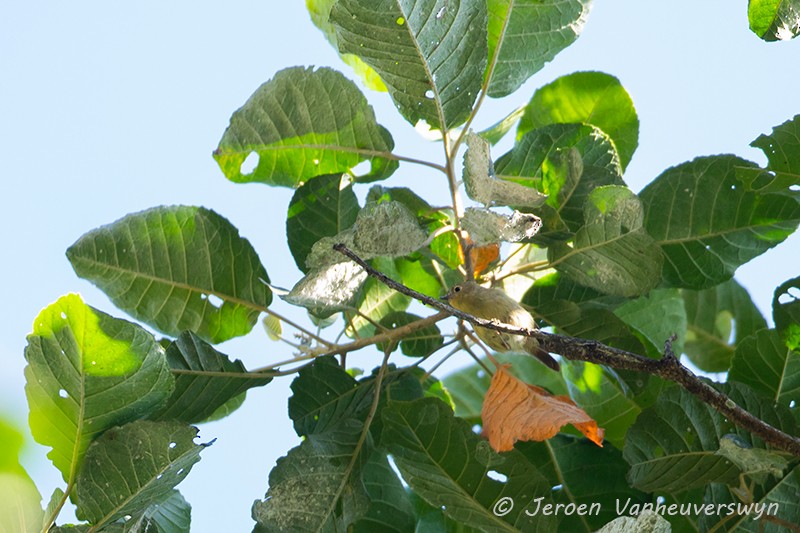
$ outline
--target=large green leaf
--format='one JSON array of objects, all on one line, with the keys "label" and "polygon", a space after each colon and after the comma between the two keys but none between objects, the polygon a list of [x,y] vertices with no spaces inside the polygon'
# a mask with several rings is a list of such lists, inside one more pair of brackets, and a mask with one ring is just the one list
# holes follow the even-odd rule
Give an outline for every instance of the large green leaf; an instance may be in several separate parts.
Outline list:
[{"label": "large green leaf", "polygon": [[731,155],[719,155],[699,158],[666,170],[639,194],[644,206],[644,226],[661,247],[666,258],[663,274],[665,280],[673,286],[696,289],[709,288],[731,278],[736,268],[781,242],[795,230],[800,220],[800,204],[793,198],[780,194],[759,194],[748,190],[737,177],[737,167],[754,167],[752,163]]},{"label": "large green leaf", "polygon": [[494,165],[498,177],[533,187],[548,195],[546,203],[535,213],[543,219],[543,228],[533,241],[547,245],[554,240],[567,240],[584,224],[583,209],[589,193],[597,187],[607,185],[624,185],[618,156],[610,138],[596,127],[577,124],[552,124],[532,131],[519,139],[511,151],[502,156]]},{"label": "large green leaf", "polygon": [[629,301],[614,309],[614,314],[629,326],[643,341],[651,357],[658,358],[662,355],[665,341],[674,333],[679,337],[673,342],[673,348],[677,354],[682,354],[687,327],[687,320],[685,307],[679,291],[675,289],[657,289],[642,297]]},{"label": "large green leaf", "polygon": [[132,516],[146,511],[151,505],[163,502],[172,496],[174,487],[186,477],[194,464],[200,460],[200,452],[211,443],[197,445],[192,441],[197,435],[198,429],[176,421],[138,421],[108,430],[89,447],[77,482],[78,505],[78,516],[89,521],[96,527],[113,522],[128,515]]},{"label": "large green leaf", "polygon": [[[550,484],[517,450],[499,454],[490,449],[488,442],[473,433],[466,422],[455,417],[447,405],[435,398],[425,398],[410,402],[393,402],[383,410],[382,417],[384,425],[382,441],[393,458],[403,478],[413,491],[434,507],[441,508],[446,516],[485,532],[547,532],[555,530],[556,520],[553,516],[532,516],[523,510],[534,510],[537,504],[549,503]],[[511,498],[513,508],[501,517],[495,511],[504,507],[495,507],[502,498]],[[497,474],[506,478],[504,482],[496,481]]]},{"label": "large green leaf", "polygon": [[329,18],[336,30],[340,52],[355,54],[374,69],[381,77],[401,114],[412,124],[424,119],[433,129],[448,130],[465,121],[480,90],[487,59],[487,16],[485,3],[465,0],[451,0],[444,6],[437,0],[339,0],[333,7]]},{"label": "large green leaf", "polygon": [[30,409],[29,422],[32,434],[37,442],[52,448],[48,455],[68,483],[74,480],[87,448],[93,439],[109,428],[145,417],[164,403],[172,391],[174,382],[161,347],[149,333],[137,325],[108,315],[86,305],[77,294],[65,295],[40,312],[34,323],[33,333],[29,335],[25,355],[28,364],[25,369],[27,397]]},{"label": "large green leaf", "polygon": [[0,471],[0,531],[11,533],[38,533],[42,530],[43,512],[41,506],[42,497],[31,479],[26,475],[5,471]]},{"label": "large green leaf", "polygon": [[642,410],[633,399],[633,393],[622,379],[611,369],[598,365],[584,362],[568,361],[562,367],[570,397],[594,419],[600,427],[605,429],[604,438],[618,448],[622,449],[628,430]]},{"label": "large green leaf", "polygon": [[720,372],[728,369],[738,343],[743,339],[761,329],[766,327],[766,322],[745,289],[733,279],[702,291],[682,290],[688,325],[686,340],[684,347],[685,352],[691,361],[699,368],[708,372]]},{"label": "large green leaf", "polygon": [[612,446],[599,447],[585,439],[564,435],[558,435],[548,441],[517,443],[517,449],[545,475],[553,486],[553,497],[557,504],[597,506],[591,513],[565,513],[559,530],[573,532],[582,531],[593,532],[617,516],[617,502],[625,503],[629,498],[631,504],[642,504],[650,499],[647,495],[629,486],[626,477],[629,466],[623,459],[621,451]]},{"label": "large green leaf", "polygon": [[83,236],[67,250],[67,256],[77,274],[99,286],[119,308],[168,335],[176,336],[185,330],[193,331],[203,338],[215,343],[248,333],[256,322],[260,310],[271,303],[272,293],[265,283],[270,281],[267,274],[252,246],[227,219],[206,208],[186,206],[156,207],[128,215],[113,223],[93,230]]},{"label": "large green leaf", "polygon": [[738,343],[729,374],[729,379],[748,385],[772,399],[774,403],[786,406],[800,404],[800,353],[792,350],[787,347],[776,330],[763,329]]},{"label": "large green leaf", "polygon": [[141,515],[139,527],[143,528],[144,533],[151,530],[147,528],[157,528],[158,533],[185,533],[190,531],[191,523],[191,506],[184,498],[179,491],[173,489],[167,499],[157,504],[152,505]]},{"label": "large green leaf", "polygon": [[589,13],[590,0],[488,0],[489,18],[488,39],[491,76],[488,88],[489,97],[502,97],[514,92],[532,75],[538,71],[558,53],[575,41],[582,30]]},{"label": "large green leaf", "polygon": [[772,303],[773,317],[776,328],[780,333],[787,345],[794,350],[800,349],[800,277],[796,277],[783,283],[775,290]]},{"label": "large green leaf", "polygon": [[[625,444],[624,457],[632,467],[628,477],[634,487],[647,491],[679,492],[711,483],[729,483],[738,486],[740,469],[723,455],[719,455],[721,437],[732,433],[756,448],[765,448],[764,442],[742,429],[735,426],[721,414],[682,388],[674,386],[662,393],[654,405],[642,413],[630,430]],[[796,434],[797,426],[789,410],[775,404],[742,384],[715,384],[739,406],[764,421],[790,434]]]},{"label": "large green leaf", "polygon": [[287,455],[279,459],[269,476],[269,488],[264,500],[257,500],[253,505],[252,516],[264,531],[347,531],[348,526],[365,514],[368,508],[369,500],[360,476],[362,466],[371,451],[371,446],[363,446],[354,465],[350,467],[363,427],[362,421],[352,418],[345,418],[328,431],[308,435],[299,446],[289,451]]},{"label": "large green leaf", "polygon": [[[381,158],[389,155],[394,145],[390,133],[376,122],[373,110],[354,83],[332,69],[293,67],[282,70],[256,90],[244,106],[235,112],[213,155],[226,177],[235,182],[261,182],[271,185],[295,187],[315,176],[346,172],[365,160],[371,160],[372,170],[360,179],[366,181],[385,178],[396,169],[397,161]],[[248,157],[257,157],[257,165],[250,171]]]},{"label": "large green leaf", "polygon": [[578,283],[610,295],[633,296],[645,293],[656,285],[660,278],[663,259],[660,249],[643,228],[642,206],[636,195],[626,188],[618,186],[603,186],[590,192],[584,206],[585,225],[576,233],[573,246],[555,242],[549,249],[548,256],[555,268]]},{"label": "large green leaf", "polygon": [[297,189],[289,205],[286,225],[287,239],[289,247],[296,264],[301,271],[307,273],[306,259],[315,243],[324,237],[331,237],[349,228],[355,223],[360,206],[351,186],[343,175],[333,174],[313,178]]},{"label": "large green leaf", "polygon": [[800,1],[796,0],[748,0],[748,18],[751,31],[765,41],[789,40],[800,34]]},{"label": "large green leaf", "polygon": [[518,139],[530,131],[551,124],[583,123],[595,126],[608,135],[619,156],[622,169],[626,168],[638,144],[639,121],[630,96],[616,77],[600,72],[578,72],[561,77],[536,91],[520,121],[517,133]]},{"label": "large green leaf", "polygon": [[[315,26],[321,30],[331,45],[338,50],[338,44],[334,27],[329,20],[330,10],[337,0],[306,0],[306,7]],[[362,61],[358,56],[351,54],[340,54],[343,61],[351,67],[356,75],[358,75],[367,88],[386,93],[387,89],[376,72]]]},{"label": "large green leaf", "polygon": [[[762,134],[752,142],[751,146],[761,149],[768,159],[767,169],[770,173],[769,177],[753,184],[755,189],[762,190],[768,185],[767,192],[785,191],[787,187],[795,186],[793,190],[796,191],[800,181],[800,114],[774,128],[771,134]],[[800,1],[798,7],[798,15],[800,18]]]},{"label": "large green leaf", "polygon": [[[425,357],[431,354],[443,345],[444,340],[438,327],[434,324],[421,328],[402,338],[399,342],[401,352],[405,355],[413,357]],[[398,328],[422,319],[420,316],[405,312],[393,312],[381,318],[380,325],[389,330]],[[384,349],[384,345],[378,344],[378,349]]]},{"label": "large green leaf", "polygon": [[353,527],[354,533],[369,533],[378,532],[382,533],[414,531],[415,519],[409,496],[402,484],[383,453],[374,452],[364,466],[362,472],[362,478],[370,503],[366,513]]},{"label": "large green leaf", "polygon": [[166,420],[173,419],[191,423],[203,422],[230,400],[243,394],[247,389],[269,383],[270,377],[249,375],[240,360],[231,361],[226,355],[218,351],[190,332],[185,332],[166,349],[166,356],[172,372],[176,374],[175,389],[164,407],[150,417],[155,420]]},{"label": "large green leaf", "polygon": [[[357,303],[358,313],[347,312],[351,326],[349,330],[350,334],[356,337],[364,337],[372,335],[377,331],[374,323],[378,323],[385,317],[394,312],[405,311],[411,303],[411,298],[388,287],[376,279],[371,277],[364,283],[363,292]],[[396,281],[400,277],[393,260],[385,257],[378,257],[372,261],[372,266]]]}]

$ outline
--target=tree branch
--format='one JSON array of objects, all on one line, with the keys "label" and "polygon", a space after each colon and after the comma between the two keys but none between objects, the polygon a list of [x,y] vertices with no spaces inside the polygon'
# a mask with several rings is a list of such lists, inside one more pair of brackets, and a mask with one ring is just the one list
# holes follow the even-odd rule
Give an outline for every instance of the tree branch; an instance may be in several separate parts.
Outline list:
[{"label": "tree branch", "polygon": [[475,317],[451,307],[442,301],[426,296],[395,281],[373,268],[344,245],[340,243],[333,246],[334,250],[343,254],[364,268],[367,273],[393,289],[475,325],[502,332],[537,338],[541,347],[550,352],[556,353],[567,359],[585,361],[615,368],[651,374],[676,383],[705,403],[711,406],[735,424],[757,436],[773,447],[800,457],[800,438],[787,434],[754,416],[737,405],[730,398],[699,378],[679,362],[672,349],[673,336],[666,341],[664,356],[660,359],[653,359],[605,345],[596,341],[516,327]]}]

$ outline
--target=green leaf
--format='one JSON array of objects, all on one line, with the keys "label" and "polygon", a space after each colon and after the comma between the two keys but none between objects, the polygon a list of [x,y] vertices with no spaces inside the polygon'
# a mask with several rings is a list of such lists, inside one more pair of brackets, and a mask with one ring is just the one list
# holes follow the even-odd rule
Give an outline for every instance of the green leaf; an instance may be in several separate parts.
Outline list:
[{"label": "green leaf", "polygon": [[728,369],[738,343],[743,339],[761,329],[766,327],[766,322],[744,288],[733,279],[702,291],[682,290],[688,325],[686,341],[684,348],[686,354],[697,367],[708,372],[720,372]]},{"label": "green leaf", "polygon": [[536,91],[519,123],[517,137],[520,138],[528,132],[547,125],[577,123],[592,125],[603,131],[609,138],[619,156],[622,169],[627,167],[638,144],[639,121],[630,96],[616,77],[600,72],[578,72],[561,77]]},{"label": "green leaf", "polygon": [[[375,334],[376,328],[373,322],[378,323],[386,316],[393,312],[406,310],[411,302],[411,298],[388,287],[371,276],[364,284],[364,289],[357,305],[358,313],[348,312],[350,326],[348,332],[359,339]],[[395,280],[400,278],[393,260],[389,258],[379,257],[372,261],[373,267]]]},{"label": "green leaf", "polygon": [[765,41],[789,40],[800,34],[800,3],[796,0],[748,0],[748,18],[751,31]]},{"label": "green leaf", "polygon": [[774,128],[771,134],[762,134],[749,145],[762,150],[768,159],[767,172],[740,172],[739,177],[752,189],[761,192],[785,192],[789,188],[795,192],[800,184],[800,114]]},{"label": "green leaf", "polygon": [[36,533],[42,531],[43,513],[41,506],[41,496],[32,480],[24,473],[5,471],[0,471],[0,531],[11,533]]},{"label": "green leaf", "polygon": [[370,500],[369,507],[365,515],[353,525],[353,533],[372,533],[376,532],[385,533],[393,532],[402,533],[409,531],[414,531],[415,518],[409,497],[387,459],[383,453],[374,452],[363,467],[362,478],[365,489]]},{"label": "green leaf", "polygon": [[[485,532],[516,531],[536,532],[555,531],[556,520],[549,516],[531,516],[523,511],[527,509],[534,509],[537,501],[543,504],[549,503],[550,484],[516,449],[501,455],[491,450],[488,443],[473,433],[465,421],[454,417],[452,411],[439,399],[425,398],[411,402],[393,402],[381,413],[384,425],[382,440],[405,480],[412,490],[434,507],[441,508],[446,516]],[[513,508],[501,518],[492,512],[493,506],[503,497],[513,498]],[[506,476],[505,482],[496,481],[489,473]]]},{"label": "green leaf", "polygon": [[355,223],[359,210],[359,204],[350,184],[344,176],[336,174],[315,177],[297,189],[289,205],[286,227],[288,245],[298,268],[306,274],[309,270],[306,264],[306,259],[315,243],[324,237],[332,237],[349,228]]},{"label": "green leaf", "polygon": [[518,122],[524,113],[527,106],[520,106],[496,123],[488,128],[478,133],[483,138],[492,146],[496,145]]},{"label": "green leaf", "polygon": [[487,58],[486,38],[487,18],[485,3],[462,0],[450,0],[444,9],[437,0],[338,0],[330,14],[330,20],[335,27],[340,52],[356,54],[379,74],[403,117],[413,124],[424,119],[431,127],[446,131],[466,121],[480,89]]},{"label": "green leaf", "polygon": [[585,504],[587,509],[596,505],[595,512],[564,514],[559,531],[595,531],[608,522],[617,517],[617,501],[621,505],[630,500],[630,504],[642,504],[651,499],[647,495],[629,486],[626,477],[629,467],[622,457],[622,452],[611,446],[599,447],[584,439],[563,435],[558,435],[544,442],[528,442],[516,444],[519,451],[545,475],[554,487],[553,497],[557,504],[581,506]]},{"label": "green leaf", "polygon": [[252,507],[252,515],[260,527],[267,531],[344,531],[367,512],[369,500],[360,478],[361,471],[365,459],[371,451],[370,446],[363,446],[352,468],[350,467],[363,427],[362,422],[352,418],[345,418],[334,427],[322,433],[309,434],[298,447],[293,448],[287,455],[279,459],[269,476],[269,488],[264,500],[257,500]]},{"label": "green leaf", "polygon": [[729,380],[743,383],[772,399],[774,403],[786,406],[800,404],[800,353],[787,348],[776,330],[763,329],[738,343],[729,374]]},{"label": "green leaf", "polygon": [[142,526],[144,532],[151,531],[147,528],[156,527],[158,533],[185,533],[190,531],[191,523],[191,506],[177,490],[172,490],[170,495],[167,499],[160,503],[151,505],[142,515]]},{"label": "green leaf", "polygon": [[775,290],[772,303],[773,317],[776,328],[780,333],[787,346],[794,350],[800,349],[800,276],[787,281],[782,284]]},{"label": "green leaf", "polygon": [[[442,383],[450,395],[455,406],[455,415],[471,423],[480,424],[483,400],[491,382],[491,377],[478,362],[467,367],[449,374],[443,378]],[[512,364],[511,373],[526,383],[542,387],[554,394],[560,395],[567,394],[567,389],[563,378],[560,373],[543,371],[542,364],[532,357],[526,354],[512,353],[495,353],[494,358],[502,364],[507,363]],[[488,359],[483,359],[484,365],[489,365]]]},{"label": "green leaf", "polygon": [[535,213],[543,219],[543,229],[533,241],[546,245],[556,240],[567,240],[584,224],[583,208],[589,193],[597,187],[607,185],[624,185],[618,156],[610,138],[600,130],[592,126],[575,124],[553,124],[531,131],[518,140],[514,148],[496,162],[495,169],[499,177],[533,187],[549,196],[545,204]]},{"label": "green leaf", "polygon": [[[354,83],[332,69],[293,67],[278,72],[273,79],[263,84],[233,116],[213,155],[226,177],[233,182],[261,182],[269,185],[295,187],[316,176],[346,172],[365,160],[371,161],[372,167],[368,174],[357,179],[363,182],[386,178],[397,168],[397,162],[386,158],[394,147],[390,133],[376,122],[373,110]],[[257,157],[257,165],[250,171],[248,158]]]},{"label": "green leaf", "polygon": [[[322,31],[329,43],[338,51],[338,44],[334,26],[330,23],[329,18],[330,10],[337,0],[306,0],[306,7],[315,26]],[[340,54],[341,59],[352,68],[355,74],[359,77],[366,87],[372,90],[383,92],[388,90],[376,72],[362,61],[358,56],[351,54]]]},{"label": "green leaf", "polygon": [[498,205],[513,205],[529,207],[539,207],[545,202],[546,197],[534,188],[516,183],[495,178],[493,165],[491,159],[489,142],[476,134],[469,132],[466,136],[467,149],[464,155],[463,172],[463,178],[466,192],[470,198],[487,206]]},{"label": "green leaf", "polygon": [[172,206],[153,208],[129,215],[113,223],[96,229],[84,235],[67,250],[67,256],[77,274],[99,286],[119,308],[167,335],[176,336],[185,330],[193,331],[206,340],[216,343],[250,332],[260,311],[271,303],[272,293],[265,283],[270,281],[253,247],[229,221],[213,211],[201,207]]},{"label": "green leaf", "polygon": [[731,155],[719,155],[699,158],[666,170],[639,194],[644,206],[644,226],[662,248],[666,259],[663,274],[664,280],[673,286],[696,289],[709,288],[731,278],[736,268],[781,242],[795,230],[800,220],[800,204],[793,198],[780,194],[759,194],[748,190],[737,177],[737,167],[754,167],[752,163]]},{"label": "green leaf", "polygon": [[502,97],[514,92],[532,75],[538,71],[561,51],[577,39],[588,17],[590,0],[488,0],[489,17],[488,40],[491,75],[488,91],[490,97]]},{"label": "green leaf", "polygon": [[406,258],[395,258],[395,264],[400,275],[400,281],[405,285],[410,288],[428,296],[436,298],[440,297],[443,293],[445,289],[430,258],[419,255],[418,257]]},{"label": "green leaf", "polygon": [[[642,413],[630,430],[625,444],[624,457],[632,467],[628,477],[634,487],[647,491],[679,492],[711,483],[728,483],[738,486],[740,469],[719,453],[720,439],[727,434],[735,434],[746,443],[758,448],[765,448],[764,442],[744,430],[737,427],[711,407],[680,387],[673,386],[661,394],[653,406]],[[791,434],[796,434],[796,424],[790,412],[743,385],[732,383],[728,384],[715,384],[716,388],[727,394],[737,405],[771,425]]]},{"label": "green leaf", "polygon": [[426,234],[419,224],[415,215],[402,203],[394,201],[368,204],[359,212],[355,223],[353,241],[356,252],[363,258],[382,257],[395,257],[407,255],[423,246],[427,238]]},{"label": "green leaf", "polygon": [[115,521],[127,515],[133,515],[144,511],[153,504],[164,502],[172,496],[174,487],[186,477],[194,464],[200,459],[200,452],[211,443],[197,445],[192,441],[198,434],[198,429],[176,421],[138,421],[108,430],[89,447],[77,482],[78,516],[89,521],[96,527]]},{"label": "green leaf", "polygon": [[562,366],[570,396],[575,403],[586,411],[605,431],[604,438],[618,448],[622,449],[629,429],[642,410],[632,397],[633,395],[626,383],[611,369],[595,364],[577,361],[566,361]]},{"label": "green leaf", "polygon": [[271,377],[250,375],[240,360],[231,361],[226,355],[218,351],[190,332],[184,332],[166,349],[166,357],[172,371],[176,375],[174,391],[165,405],[149,418],[156,420],[167,420],[172,419],[190,423],[198,423],[206,420],[231,399],[239,396],[250,388],[265,385],[271,381]]},{"label": "green leaf", "polygon": [[577,233],[572,247],[557,242],[549,248],[548,257],[555,268],[578,283],[608,294],[622,296],[634,296],[645,293],[656,285],[660,278],[663,259],[659,248],[643,227],[642,205],[636,195],[626,188],[617,186],[605,186],[593,190],[588,196],[584,209],[585,224]]},{"label": "green leaf", "polygon": [[[426,357],[442,346],[444,340],[438,327],[434,323],[432,325],[419,329],[404,337],[400,340],[399,345],[403,354],[412,357]],[[389,330],[398,328],[422,319],[420,316],[405,312],[393,312],[383,317],[380,321],[380,325]],[[381,350],[385,350],[385,345],[380,343],[376,346]]]},{"label": "green leaf", "polygon": [[332,355],[315,359],[314,364],[301,369],[291,386],[293,394],[289,399],[289,416],[293,420],[295,430],[300,437],[329,431],[347,418],[356,418],[369,407],[373,395],[364,387],[358,387],[358,382],[343,369]]},{"label": "green leaf", "polygon": [[161,347],[149,333],[137,325],[108,315],[84,304],[78,295],[70,294],[63,297],[40,312],[35,321],[25,352],[26,393],[30,409],[29,423],[34,440],[53,449],[47,454],[68,483],[74,480],[88,446],[98,435],[111,427],[146,417],[165,402],[173,390],[174,382]]},{"label": "green leaf", "polygon": [[676,354],[682,354],[687,326],[687,318],[684,302],[679,291],[675,289],[656,289],[646,295],[630,301],[616,308],[613,313],[629,326],[644,342],[650,357],[659,358],[663,354],[664,342],[673,334],[677,334],[678,338],[673,343],[673,348]]}]

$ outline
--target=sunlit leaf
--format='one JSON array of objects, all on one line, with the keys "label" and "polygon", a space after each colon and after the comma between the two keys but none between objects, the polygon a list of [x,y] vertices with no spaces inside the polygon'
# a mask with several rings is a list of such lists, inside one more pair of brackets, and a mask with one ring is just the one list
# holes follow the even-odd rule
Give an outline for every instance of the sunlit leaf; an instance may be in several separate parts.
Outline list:
[{"label": "sunlit leaf", "polygon": [[103,290],[119,308],[168,335],[176,336],[185,330],[193,331],[203,338],[215,343],[248,333],[256,322],[260,309],[271,304],[272,293],[265,283],[270,280],[253,247],[230,222],[213,211],[201,207],[172,206],[154,208],[128,215],[113,223],[88,232],[67,250],[67,256],[78,275],[89,280]]},{"label": "sunlit leaf", "polygon": [[800,349],[800,276],[787,281],[782,284],[775,290],[772,302],[773,317],[776,328],[780,333],[786,344],[791,348],[795,350]]},{"label": "sunlit leaf", "polygon": [[38,443],[52,448],[48,455],[67,482],[74,480],[88,446],[101,433],[112,427],[146,417],[164,403],[173,390],[174,382],[161,347],[152,336],[138,325],[112,317],[84,304],[78,295],[64,296],[40,312],[34,323],[33,333],[29,335],[25,355],[28,364],[25,369],[27,398],[30,408],[29,422],[32,434]]},{"label": "sunlit leaf", "polygon": [[330,14],[330,21],[335,27],[340,52],[357,55],[380,75],[401,114],[414,125],[421,119],[438,130],[448,130],[465,121],[480,90],[487,57],[487,16],[485,3],[462,0],[449,0],[440,15],[441,3],[437,0],[338,0]]},{"label": "sunlit leaf", "polygon": [[593,125],[608,135],[618,154],[622,168],[627,167],[638,144],[639,121],[630,96],[616,77],[600,72],[578,72],[561,77],[536,91],[520,121],[517,133],[518,138],[530,131],[551,124],[581,123]]},{"label": "sunlit leaf", "polygon": [[346,172],[365,160],[370,160],[373,166],[368,174],[358,179],[365,181],[385,178],[397,168],[397,162],[383,158],[392,151],[393,141],[388,131],[376,122],[373,110],[354,83],[332,69],[293,67],[282,70],[261,86],[233,116],[213,155],[226,177],[235,182],[260,182],[271,185],[295,187],[316,176]]},{"label": "sunlit leaf", "polygon": [[491,97],[503,97],[513,92],[561,51],[575,41],[585,25],[589,12],[590,0],[488,0],[489,17],[488,38],[490,59],[492,71],[488,93]]},{"label": "sunlit leaf", "polygon": [[800,3],[796,0],[748,0],[748,18],[751,31],[765,41],[789,40],[800,34]]},{"label": "sunlit leaf", "polygon": [[795,230],[800,220],[800,203],[788,196],[780,194],[760,194],[747,190],[737,176],[737,167],[754,167],[752,163],[731,155],[719,155],[699,158],[666,170],[639,194],[644,208],[644,224],[648,232],[662,248],[665,258],[663,274],[664,280],[673,286],[696,289],[709,288],[731,278],[736,268],[783,241]]}]

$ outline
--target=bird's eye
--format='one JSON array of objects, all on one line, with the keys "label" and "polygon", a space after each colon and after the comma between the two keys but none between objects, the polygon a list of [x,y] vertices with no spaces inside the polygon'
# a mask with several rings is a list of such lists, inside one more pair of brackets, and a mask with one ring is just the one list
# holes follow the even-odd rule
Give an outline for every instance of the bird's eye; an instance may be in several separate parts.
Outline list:
[{"label": "bird's eye", "polygon": [[461,286],[456,285],[456,286],[453,287],[453,292],[455,292],[456,293],[461,291]]}]

